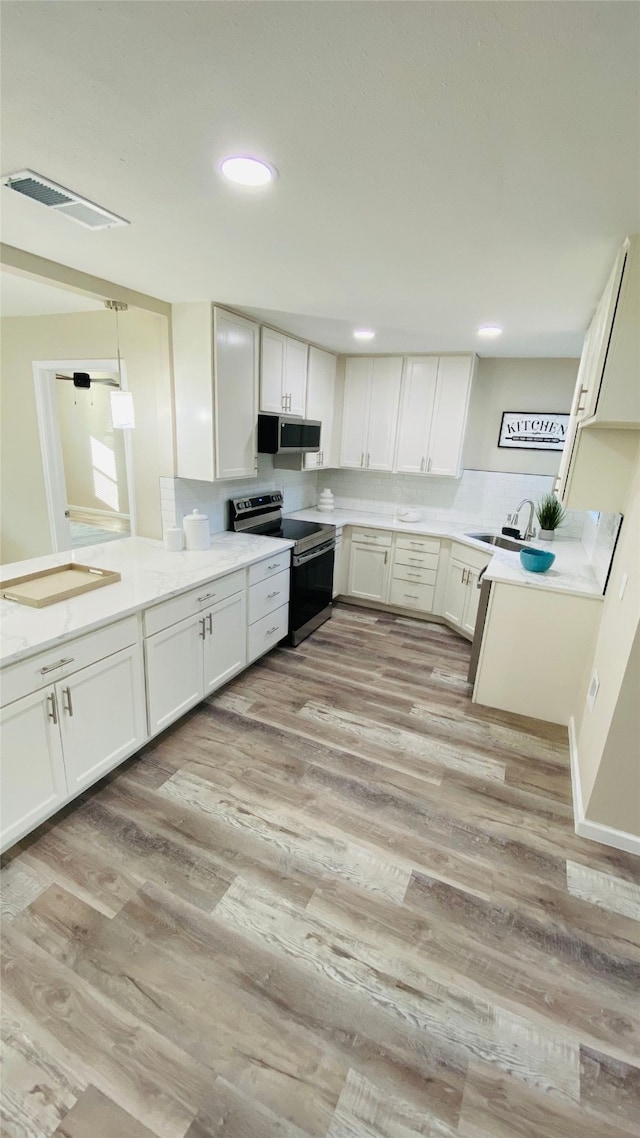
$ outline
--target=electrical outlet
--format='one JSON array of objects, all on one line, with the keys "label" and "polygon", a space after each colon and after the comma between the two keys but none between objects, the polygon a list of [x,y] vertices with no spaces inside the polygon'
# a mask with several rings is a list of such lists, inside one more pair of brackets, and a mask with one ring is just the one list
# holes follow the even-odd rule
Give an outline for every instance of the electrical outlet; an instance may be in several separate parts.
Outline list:
[{"label": "electrical outlet", "polygon": [[599,676],[596,670],[594,670],[588,692],[587,699],[587,704],[589,711],[592,711],[593,709],[598,692],[600,684]]},{"label": "electrical outlet", "polygon": [[618,594],[620,600],[622,600],[624,595],[628,579],[627,573],[623,573],[620,582]]}]

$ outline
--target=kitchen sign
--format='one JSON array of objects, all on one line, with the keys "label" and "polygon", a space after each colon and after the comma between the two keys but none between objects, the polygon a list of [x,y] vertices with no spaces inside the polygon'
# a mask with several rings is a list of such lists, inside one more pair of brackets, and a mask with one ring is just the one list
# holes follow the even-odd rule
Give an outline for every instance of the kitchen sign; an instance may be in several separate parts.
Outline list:
[{"label": "kitchen sign", "polygon": [[500,448],[563,451],[569,419],[569,414],[549,413],[503,412],[498,444]]}]

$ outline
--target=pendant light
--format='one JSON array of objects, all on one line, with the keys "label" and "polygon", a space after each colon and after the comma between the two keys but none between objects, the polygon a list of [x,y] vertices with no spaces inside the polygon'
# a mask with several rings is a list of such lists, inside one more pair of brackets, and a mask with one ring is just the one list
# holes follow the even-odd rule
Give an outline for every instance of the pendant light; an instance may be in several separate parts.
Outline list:
[{"label": "pendant light", "polygon": [[110,404],[112,424],[114,429],[133,429],[135,425],[135,418],[132,392],[122,390],[122,379],[118,313],[125,310],[129,309],[126,303],[113,300],[105,300],[105,307],[115,312],[118,374],[118,390],[110,392]]}]

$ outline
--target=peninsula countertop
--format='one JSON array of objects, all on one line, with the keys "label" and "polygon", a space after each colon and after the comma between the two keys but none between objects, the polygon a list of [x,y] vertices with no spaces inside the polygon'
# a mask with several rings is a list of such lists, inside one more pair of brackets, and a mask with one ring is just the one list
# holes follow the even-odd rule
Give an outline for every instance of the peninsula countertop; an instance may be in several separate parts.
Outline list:
[{"label": "peninsula countertop", "polygon": [[[401,521],[392,514],[387,515],[359,510],[337,508],[332,511],[320,511],[316,507],[286,515],[298,519],[333,524],[339,530],[347,526],[356,526],[387,530],[396,533],[412,533],[454,541],[485,552],[491,559],[484,575],[485,579],[530,588],[547,590],[602,599],[602,586],[580,541],[558,538],[551,544],[529,541],[526,547],[548,549],[555,553],[556,559],[552,567],[544,573],[534,573],[523,568],[518,552],[500,549],[471,538],[458,524],[425,520]],[[470,523],[465,529],[472,532],[484,529],[483,525]]]},{"label": "peninsula countertop", "polygon": [[144,609],[199,585],[255,563],[292,547],[293,542],[257,535],[223,532],[212,535],[210,549],[200,552],[168,553],[160,541],[142,538],[126,538],[14,563],[0,568],[0,581],[72,562],[118,571],[121,575],[120,582],[41,608],[34,608],[4,599],[0,599],[0,665],[5,666]]}]

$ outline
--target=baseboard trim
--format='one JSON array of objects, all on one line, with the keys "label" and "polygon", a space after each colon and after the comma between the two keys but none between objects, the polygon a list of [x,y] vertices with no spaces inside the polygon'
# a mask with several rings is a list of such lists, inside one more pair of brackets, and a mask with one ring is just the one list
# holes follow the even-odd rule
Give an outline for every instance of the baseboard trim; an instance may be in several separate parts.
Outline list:
[{"label": "baseboard trim", "polygon": [[624,831],[585,818],[585,812],[578,756],[577,741],[574,716],[571,716],[568,726],[574,821],[574,827],[576,834],[587,839],[640,856],[640,837]]}]

